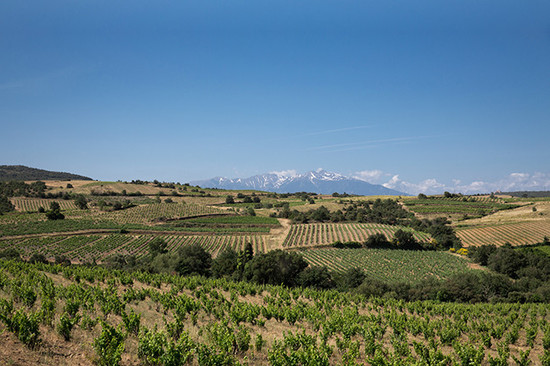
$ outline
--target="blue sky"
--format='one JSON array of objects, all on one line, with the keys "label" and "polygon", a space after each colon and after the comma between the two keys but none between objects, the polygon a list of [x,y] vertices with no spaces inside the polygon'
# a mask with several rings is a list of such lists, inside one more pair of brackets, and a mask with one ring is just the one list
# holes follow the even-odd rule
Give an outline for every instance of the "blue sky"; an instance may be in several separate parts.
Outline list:
[{"label": "blue sky", "polygon": [[59,171],[69,171],[105,180],[154,179],[183,182],[219,176],[244,177],[272,171],[324,169],[411,191],[470,189],[482,181],[481,189],[515,188],[550,189],[550,23],[548,2],[538,1],[383,1],[157,1],[19,1],[0,4],[0,121],[3,133],[0,148],[0,164],[19,164]]}]

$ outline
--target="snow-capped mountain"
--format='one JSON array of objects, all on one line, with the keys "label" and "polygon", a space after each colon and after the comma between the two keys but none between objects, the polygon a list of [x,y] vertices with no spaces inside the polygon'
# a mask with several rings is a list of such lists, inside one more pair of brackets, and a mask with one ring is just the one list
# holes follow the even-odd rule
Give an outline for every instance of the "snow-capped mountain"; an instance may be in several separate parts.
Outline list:
[{"label": "snow-capped mountain", "polygon": [[387,188],[381,185],[372,184],[355,178],[347,177],[337,173],[330,172],[322,170],[308,172],[303,174],[292,174],[268,173],[245,178],[228,179],[223,177],[218,177],[207,180],[190,182],[192,184],[207,188],[232,189],[250,189],[268,191],[282,193],[290,193],[303,191],[324,194],[331,194],[335,192],[362,195],[406,195],[408,194]]}]

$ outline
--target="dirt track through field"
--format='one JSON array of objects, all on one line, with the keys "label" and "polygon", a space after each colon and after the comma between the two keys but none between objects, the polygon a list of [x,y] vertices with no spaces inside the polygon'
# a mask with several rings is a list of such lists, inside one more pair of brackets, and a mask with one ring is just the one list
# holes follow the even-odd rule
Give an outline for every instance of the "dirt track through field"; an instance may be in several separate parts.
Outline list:
[{"label": "dirt track through field", "polygon": [[283,243],[290,231],[291,227],[291,221],[288,219],[283,219],[279,218],[278,220],[281,226],[270,231],[270,237],[267,242],[266,251],[277,249],[283,249]]}]

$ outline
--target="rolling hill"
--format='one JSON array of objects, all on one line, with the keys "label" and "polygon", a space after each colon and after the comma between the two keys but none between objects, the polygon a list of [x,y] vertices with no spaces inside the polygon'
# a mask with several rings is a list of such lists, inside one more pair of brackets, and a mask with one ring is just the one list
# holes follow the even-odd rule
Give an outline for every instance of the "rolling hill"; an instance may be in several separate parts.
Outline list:
[{"label": "rolling hill", "polygon": [[56,172],[19,165],[0,165],[0,181],[21,180],[92,180],[92,178],[80,175],[64,172]]}]

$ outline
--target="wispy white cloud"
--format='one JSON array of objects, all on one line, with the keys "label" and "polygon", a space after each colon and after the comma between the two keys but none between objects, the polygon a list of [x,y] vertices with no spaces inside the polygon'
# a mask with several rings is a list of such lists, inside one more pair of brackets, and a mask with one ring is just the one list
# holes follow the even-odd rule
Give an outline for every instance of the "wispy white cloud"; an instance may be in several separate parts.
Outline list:
[{"label": "wispy white cloud", "polygon": [[493,182],[476,181],[469,184],[460,184],[454,187],[454,190],[458,192],[468,193],[481,192],[508,191],[539,190],[550,190],[550,173],[536,172],[532,174],[526,173],[511,173],[506,177],[497,181]]},{"label": "wispy white cloud", "polygon": [[[431,194],[440,194],[446,191],[467,194],[486,193],[500,191],[545,190],[550,190],[550,173],[545,173],[537,172],[532,174],[528,173],[512,173],[504,178],[491,182],[478,180],[466,183],[454,178],[450,184],[446,184],[439,181],[435,178],[426,179],[419,182],[411,182],[402,180],[398,174],[393,174],[390,179],[382,183],[382,186],[415,195],[420,193]],[[383,178],[389,175],[379,170],[367,171],[356,172],[351,176],[372,183],[380,183]]]},{"label": "wispy white cloud", "polygon": [[270,174],[275,174],[279,176],[280,177],[295,177],[299,175],[297,171],[293,169],[288,169],[290,170],[275,171],[271,171]]},{"label": "wispy white cloud", "polygon": [[352,177],[358,179],[374,184],[378,184],[379,183],[381,178],[386,174],[380,170],[364,170],[362,171],[356,172],[352,174]]},{"label": "wispy white cloud", "polygon": [[425,193],[429,194],[440,193],[444,191],[445,185],[432,178],[424,180],[418,183],[413,183],[404,181],[399,178],[399,175],[394,175],[390,180],[383,184],[384,187],[400,191],[411,194]]},{"label": "wispy white cloud", "polygon": [[342,132],[350,131],[370,128],[376,126],[374,125],[364,125],[360,126],[348,127],[344,128],[334,129],[320,131],[312,132],[305,134],[305,136],[311,136],[315,135],[328,134]]},{"label": "wispy white cloud", "polygon": [[356,142],[336,144],[318,146],[305,149],[311,151],[319,151],[334,152],[341,151],[362,149],[372,147],[378,145],[382,145],[391,143],[406,142],[426,138],[426,136],[415,136],[411,137],[404,137],[383,139],[379,139]]}]

